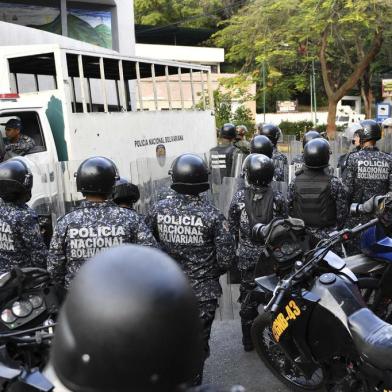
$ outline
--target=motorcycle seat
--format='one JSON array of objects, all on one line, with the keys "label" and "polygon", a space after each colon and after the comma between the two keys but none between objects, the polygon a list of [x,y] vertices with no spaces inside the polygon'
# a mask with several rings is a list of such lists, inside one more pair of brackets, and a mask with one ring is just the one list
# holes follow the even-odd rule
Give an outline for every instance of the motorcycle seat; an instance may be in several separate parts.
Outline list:
[{"label": "motorcycle seat", "polygon": [[354,343],[362,357],[368,362],[374,366],[382,370],[392,370],[392,325],[385,322],[375,315],[372,311],[367,308],[362,308],[351,315],[348,319],[348,324]]}]

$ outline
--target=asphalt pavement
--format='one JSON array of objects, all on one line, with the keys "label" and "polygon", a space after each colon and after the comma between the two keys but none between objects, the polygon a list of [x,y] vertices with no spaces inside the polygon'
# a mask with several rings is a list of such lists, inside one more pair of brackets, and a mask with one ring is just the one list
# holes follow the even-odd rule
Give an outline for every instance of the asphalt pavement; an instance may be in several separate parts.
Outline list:
[{"label": "asphalt pavement", "polygon": [[289,391],[281,382],[274,377],[261,361],[255,351],[245,352],[242,346],[240,320],[214,320],[210,342],[211,354],[205,364],[204,379],[205,383],[216,385],[228,390],[234,385],[241,385],[246,388],[246,392],[285,392]]}]

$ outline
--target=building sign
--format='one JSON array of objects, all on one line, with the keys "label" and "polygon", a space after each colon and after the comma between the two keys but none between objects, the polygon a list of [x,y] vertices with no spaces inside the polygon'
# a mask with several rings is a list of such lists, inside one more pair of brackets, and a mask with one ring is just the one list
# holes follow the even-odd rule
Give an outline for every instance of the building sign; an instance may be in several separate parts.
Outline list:
[{"label": "building sign", "polygon": [[387,103],[379,103],[375,106],[377,106],[377,114],[376,119],[378,122],[382,122],[388,118],[391,117],[391,105]]},{"label": "building sign", "polygon": [[276,106],[277,104],[277,113],[298,112],[298,102],[296,101],[277,101]]},{"label": "building sign", "polygon": [[382,79],[382,97],[392,97],[392,79]]}]

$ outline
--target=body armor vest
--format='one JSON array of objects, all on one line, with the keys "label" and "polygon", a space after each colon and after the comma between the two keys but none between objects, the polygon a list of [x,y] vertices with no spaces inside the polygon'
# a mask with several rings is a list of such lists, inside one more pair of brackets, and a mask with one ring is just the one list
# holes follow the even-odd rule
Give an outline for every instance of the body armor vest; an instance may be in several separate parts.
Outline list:
[{"label": "body armor vest", "polygon": [[231,177],[233,159],[233,155],[236,149],[237,148],[230,144],[228,145],[219,145],[210,150],[211,158],[211,168],[216,170],[216,168],[220,170],[221,181],[225,177]]},{"label": "body armor vest", "polygon": [[259,223],[266,224],[270,223],[273,218],[274,194],[272,189],[270,186],[263,191],[259,193],[254,192],[251,188],[245,188],[245,208],[249,222],[250,230],[251,232],[255,224]]},{"label": "body armor vest", "polygon": [[336,225],[336,201],[331,197],[330,180],[330,176],[323,171],[313,171],[305,168],[296,176],[295,183],[295,191],[292,216],[303,220],[307,226],[323,228]]}]

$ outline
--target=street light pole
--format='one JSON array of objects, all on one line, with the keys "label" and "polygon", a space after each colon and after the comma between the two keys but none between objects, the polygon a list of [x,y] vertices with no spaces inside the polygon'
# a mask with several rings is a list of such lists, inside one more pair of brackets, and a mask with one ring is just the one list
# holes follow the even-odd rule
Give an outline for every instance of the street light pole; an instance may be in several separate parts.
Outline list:
[{"label": "street light pole", "polygon": [[263,60],[262,66],[262,70],[263,88],[263,121],[265,124],[266,120],[266,74],[265,63]]},{"label": "street light pole", "polygon": [[312,67],[313,85],[313,92],[314,96],[313,101],[314,105],[315,121],[315,125],[317,125],[317,99],[316,84],[315,69],[314,60],[312,60]]},{"label": "street light pole", "polygon": [[312,116],[311,114],[312,122],[314,118],[313,107],[313,84],[312,75],[310,75],[310,102],[311,110]]}]

